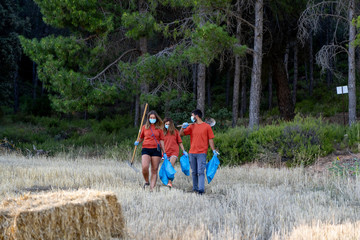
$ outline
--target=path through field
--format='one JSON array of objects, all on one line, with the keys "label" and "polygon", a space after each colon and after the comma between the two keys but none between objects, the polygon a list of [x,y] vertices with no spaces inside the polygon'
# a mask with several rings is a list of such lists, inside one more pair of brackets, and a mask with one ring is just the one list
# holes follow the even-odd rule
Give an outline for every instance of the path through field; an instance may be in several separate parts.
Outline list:
[{"label": "path through field", "polygon": [[125,163],[112,160],[93,160],[79,159],[75,160],[36,158],[29,159],[12,155],[0,155],[0,201],[31,191],[88,188],[99,190],[109,190],[115,192],[123,208],[129,238],[138,239],[311,239],[323,239],[327,233],[327,239],[360,239],[360,179],[344,179],[321,175],[316,175],[301,168],[293,169],[276,169],[252,167],[221,168],[210,185],[206,185],[206,194],[201,196],[188,192],[191,188],[191,178],[184,175],[178,166],[173,190],[165,187],[158,181],[157,191],[152,193],[141,188],[143,181],[141,174],[137,174]]}]

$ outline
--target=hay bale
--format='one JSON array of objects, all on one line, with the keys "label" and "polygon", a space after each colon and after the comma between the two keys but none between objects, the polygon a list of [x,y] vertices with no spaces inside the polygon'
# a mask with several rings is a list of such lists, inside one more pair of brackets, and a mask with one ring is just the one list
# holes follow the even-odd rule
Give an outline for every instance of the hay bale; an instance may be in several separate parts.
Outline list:
[{"label": "hay bale", "polygon": [[125,223],[120,204],[119,204],[115,195],[110,192],[100,192],[92,190],[79,190],[73,192],[65,191],[45,193],[36,195],[25,195],[15,199],[6,200],[0,204],[0,240],[5,239],[16,239],[20,240],[25,239],[109,239],[112,237],[125,237],[124,231]]}]

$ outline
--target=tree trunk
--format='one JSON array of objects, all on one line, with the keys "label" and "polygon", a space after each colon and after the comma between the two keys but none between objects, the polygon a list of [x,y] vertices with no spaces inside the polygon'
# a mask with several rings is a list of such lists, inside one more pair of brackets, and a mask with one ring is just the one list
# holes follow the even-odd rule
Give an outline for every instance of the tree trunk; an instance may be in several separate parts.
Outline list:
[{"label": "tree trunk", "polygon": [[309,39],[309,95],[312,96],[313,92],[314,79],[313,66],[313,36],[311,32]]},{"label": "tree trunk", "polygon": [[284,62],[285,70],[288,81],[290,81],[288,70],[289,56],[290,50],[290,46],[289,41],[286,45],[286,48],[284,58]]},{"label": "tree trunk", "polygon": [[354,39],[355,41],[356,33],[356,27],[352,22],[355,16],[355,0],[350,0],[349,5],[348,19],[349,21],[349,42],[348,53],[349,51],[348,58],[348,84],[349,106],[349,124],[350,126],[355,123],[356,123],[356,89],[355,68],[356,68],[355,63],[355,48],[353,44]]},{"label": "tree trunk", "polygon": [[293,88],[293,96],[292,98],[294,107],[296,104],[297,86],[298,76],[298,47],[296,42],[295,41],[294,50],[294,71]]},{"label": "tree trunk", "polygon": [[274,56],[271,63],[272,67],[273,79],[276,85],[276,90],[278,101],[279,110],[282,118],[285,120],[289,120],[293,119],[294,115],[294,111],[292,98],[290,89],[288,81],[285,70],[285,67],[281,58],[281,56],[279,56],[277,60]]},{"label": "tree trunk", "polygon": [[241,75],[240,68],[241,60],[239,55],[236,55],[235,58],[235,63],[234,82],[233,97],[232,116],[232,126],[233,128],[236,126],[238,117],[239,101],[240,80],[240,73]]},{"label": "tree trunk", "polygon": [[269,110],[273,109],[272,108],[273,94],[273,88],[272,73],[270,69],[268,79],[268,88],[269,96],[268,103],[269,101],[268,106]]},{"label": "tree trunk", "polygon": [[195,102],[197,99],[197,64],[192,64],[192,71],[193,87],[193,93],[194,97],[193,98]]},{"label": "tree trunk", "polygon": [[[202,114],[203,112],[203,118],[205,115],[205,101],[206,87],[205,89],[206,81],[206,68],[205,64],[201,63],[198,64],[197,75],[197,109],[201,110]],[[206,10],[202,7],[200,7],[200,16],[204,15],[205,11]],[[205,23],[205,19],[201,17],[200,18],[200,26],[203,26]]]},{"label": "tree trunk", "polygon": [[240,81],[241,87],[241,103],[240,114],[240,118],[244,118],[245,115],[247,110],[247,91],[246,93],[247,88],[246,75],[244,69],[245,68],[241,68],[241,77]]},{"label": "tree trunk", "polygon": [[13,73],[13,80],[14,96],[14,113],[17,113],[19,109],[19,97],[18,80],[18,67],[16,67],[16,69]]},{"label": "tree trunk", "polygon": [[205,64],[200,63],[199,65],[198,63],[198,69],[197,89],[197,109],[200,109],[202,112],[204,117],[205,115],[205,91],[206,73],[206,68]]},{"label": "tree trunk", "polygon": [[252,68],[251,83],[250,97],[249,118],[249,125],[250,129],[258,128],[259,124],[260,107],[261,79],[262,57],[263,32],[263,0],[256,0],[255,5],[255,24],[254,45],[253,64]]},{"label": "tree trunk", "polygon": [[33,100],[36,100],[37,94],[38,77],[37,75],[36,68],[36,64],[37,63],[33,62],[33,71],[32,69],[33,75]]},{"label": "tree trunk", "polygon": [[[239,105],[239,98],[240,82],[240,78],[241,70],[240,72],[241,66],[241,59],[239,55],[235,55],[235,62],[234,79],[233,96],[232,117],[232,127],[234,128],[237,124]],[[237,18],[236,38],[238,42],[236,43],[241,44],[241,35],[242,23],[239,18],[238,20]],[[237,13],[241,15],[241,5],[239,0],[237,2]]]}]

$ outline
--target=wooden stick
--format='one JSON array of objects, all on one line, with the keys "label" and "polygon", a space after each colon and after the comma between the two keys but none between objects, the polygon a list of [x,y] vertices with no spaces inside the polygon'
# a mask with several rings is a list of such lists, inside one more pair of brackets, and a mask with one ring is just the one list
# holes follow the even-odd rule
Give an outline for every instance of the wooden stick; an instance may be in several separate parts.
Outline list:
[{"label": "wooden stick", "polygon": [[[143,123],[146,112],[147,110],[148,104],[147,102],[144,109],[143,116],[141,122],[140,127],[137,138],[136,142],[137,141],[138,141],[141,131],[141,130]],[[135,146],[131,162],[131,166],[133,163],[134,159],[137,147],[138,146]]]}]

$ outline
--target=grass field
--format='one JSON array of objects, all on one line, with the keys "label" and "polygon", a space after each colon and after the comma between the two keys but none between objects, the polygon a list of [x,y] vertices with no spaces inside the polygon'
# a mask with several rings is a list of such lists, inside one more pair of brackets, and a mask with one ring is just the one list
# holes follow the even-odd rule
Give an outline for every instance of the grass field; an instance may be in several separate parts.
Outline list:
[{"label": "grass field", "polygon": [[[124,212],[129,239],[360,239],[360,179],[350,179],[314,174],[302,168],[288,169],[261,168],[253,166],[230,168],[226,167],[219,169],[211,185],[206,185],[206,194],[201,196],[188,192],[192,189],[191,177],[185,177],[178,165],[173,190],[163,186],[159,181],[155,193],[141,188],[143,182],[142,175],[137,173],[121,160],[130,159],[127,153],[120,161],[102,159],[28,158],[12,155],[0,155],[0,200],[17,196],[29,191],[67,189],[89,188],[99,190],[110,190],[116,194]],[[136,167],[140,169],[140,165],[136,162]]]}]

